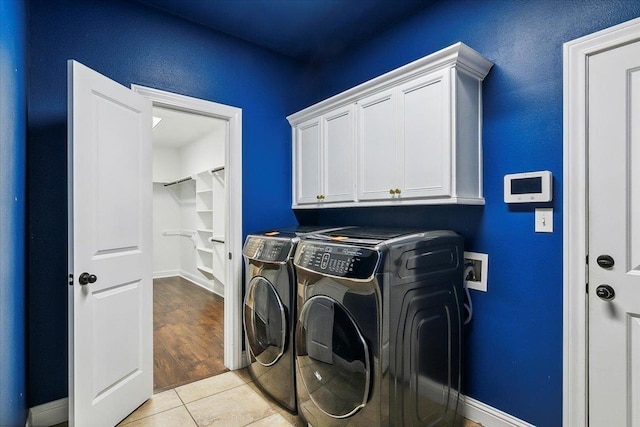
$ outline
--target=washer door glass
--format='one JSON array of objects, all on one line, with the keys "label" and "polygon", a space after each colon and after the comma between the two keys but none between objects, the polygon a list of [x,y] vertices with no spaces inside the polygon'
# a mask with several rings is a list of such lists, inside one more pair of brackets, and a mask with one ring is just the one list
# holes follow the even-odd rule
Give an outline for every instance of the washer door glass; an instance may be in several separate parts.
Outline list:
[{"label": "washer door glass", "polygon": [[353,318],[339,302],[324,296],[315,296],[308,300],[301,309],[296,334],[296,359],[303,384],[316,406],[328,415],[337,418],[347,418],[365,406],[369,393],[370,379],[370,366],[369,349]]},{"label": "washer door glass", "polygon": [[243,322],[250,351],[257,361],[264,366],[270,366],[276,363],[285,351],[287,326],[285,309],[273,285],[263,277],[257,276],[250,281],[243,309]]}]

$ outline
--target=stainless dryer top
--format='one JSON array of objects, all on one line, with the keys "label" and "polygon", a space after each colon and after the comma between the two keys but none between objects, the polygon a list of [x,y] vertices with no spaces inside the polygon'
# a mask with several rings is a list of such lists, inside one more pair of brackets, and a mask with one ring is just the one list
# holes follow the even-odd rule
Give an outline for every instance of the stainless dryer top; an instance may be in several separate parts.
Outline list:
[{"label": "stainless dryer top", "polygon": [[456,234],[451,231],[432,231],[391,228],[379,228],[354,227],[304,235],[297,247],[294,261],[295,267],[325,275],[360,281],[370,280],[377,270],[383,257],[394,247],[400,247],[415,250],[416,245],[425,246],[436,240],[444,238],[449,239]]},{"label": "stainless dryer top", "polygon": [[431,231],[413,229],[391,228],[353,227],[347,227],[340,229],[328,230],[307,234],[304,240],[311,241],[341,243],[358,246],[374,247],[400,239],[403,241],[418,240],[423,239],[426,233],[435,233]]},{"label": "stainless dryer top", "polygon": [[248,234],[243,249],[243,254],[246,258],[266,262],[279,263],[286,263],[293,255],[292,251],[301,237],[311,233],[317,233],[327,231],[337,230],[337,227],[330,228],[326,226],[300,226],[294,227],[266,230],[261,232]]},{"label": "stainless dryer top", "polygon": [[250,233],[249,236],[256,237],[276,238],[285,239],[294,239],[301,236],[312,233],[330,232],[341,228],[336,227],[318,226],[294,226],[296,227],[277,228],[265,230],[254,233]]}]

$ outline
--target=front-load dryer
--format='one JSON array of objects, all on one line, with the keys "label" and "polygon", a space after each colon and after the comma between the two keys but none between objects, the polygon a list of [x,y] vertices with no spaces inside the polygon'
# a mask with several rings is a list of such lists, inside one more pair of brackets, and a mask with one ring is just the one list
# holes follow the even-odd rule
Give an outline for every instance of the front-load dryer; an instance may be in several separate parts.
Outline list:
[{"label": "front-load dryer", "polygon": [[296,250],[294,261],[297,277],[298,318],[295,336],[298,412],[310,426],[451,426],[461,422],[457,410],[461,380],[463,280],[463,238],[452,231],[417,232],[385,229],[351,228],[303,237]]},{"label": "front-load dryer", "polygon": [[295,413],[297,409],[296,403],[293,343],[293,327],[296,317],[296,301],[294,297],[295,275],[292,260],[296,245],[302,235],[328,229],[325,227],[298,227],[298,228],[274,230],[247,235],[243,249],[243,255],[245,262],[245,295],[243,309],[243,324],[245,335],[248,363],[248,371],[254,382],[260,389],[286,409]]}]

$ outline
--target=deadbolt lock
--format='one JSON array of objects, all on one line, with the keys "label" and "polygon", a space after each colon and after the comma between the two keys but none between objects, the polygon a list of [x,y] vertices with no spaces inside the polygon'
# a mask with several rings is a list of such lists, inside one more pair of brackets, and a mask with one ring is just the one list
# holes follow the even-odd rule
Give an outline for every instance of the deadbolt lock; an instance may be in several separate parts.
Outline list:
[{"label": "deadbolt lock", "polygon": [[597,261],[598,265],[602,268],[608,269],[613,267],[615,263],[614,259],[609,255],[601,255],[597,257]]}]

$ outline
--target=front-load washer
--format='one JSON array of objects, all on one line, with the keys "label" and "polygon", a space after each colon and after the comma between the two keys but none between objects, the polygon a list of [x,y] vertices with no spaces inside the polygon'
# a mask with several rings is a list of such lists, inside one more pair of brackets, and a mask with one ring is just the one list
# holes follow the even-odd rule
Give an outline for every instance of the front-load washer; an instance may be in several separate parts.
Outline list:
[{"label": "front-load washer", "polygon": [[285,408],[295,413],[297,409],[296,404],[293,341],[293,327],[296,317],[296,301],[294,297],[295,275],[292,260],[295,248],[302,235],[328,229],[326,227],[297,227],[297,228],[274,230],[247,235],[243,249],[243,255],[245,262],[245,295],[243,309],[243,324],[245,335],[249,373],[256,385],[264,392]]},{"label": "front-load washer", "polygon": [[297,277],[298,319],[295,333],[296,381],[299,413],[310,426],[456,426],[461,420],[457,413],[461,380],[463,285],[463,238],[452,231],[419,232],[387,229],[351,228],[303,237],[296,250],[294,261]]}]

